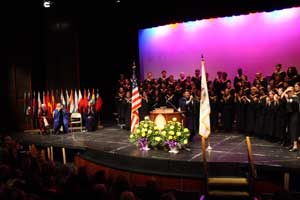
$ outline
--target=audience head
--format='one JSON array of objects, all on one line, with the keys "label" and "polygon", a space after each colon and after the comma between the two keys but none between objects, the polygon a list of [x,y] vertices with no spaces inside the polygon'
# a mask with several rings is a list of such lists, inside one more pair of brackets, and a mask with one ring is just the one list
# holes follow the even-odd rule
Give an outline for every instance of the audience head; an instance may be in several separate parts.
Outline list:
[{"label": "audience head", "polygon": [[121,193],[120,200],[135,200],[136,199],[134,194],[132,194],[134,193],[129,191],[125,191]]}]

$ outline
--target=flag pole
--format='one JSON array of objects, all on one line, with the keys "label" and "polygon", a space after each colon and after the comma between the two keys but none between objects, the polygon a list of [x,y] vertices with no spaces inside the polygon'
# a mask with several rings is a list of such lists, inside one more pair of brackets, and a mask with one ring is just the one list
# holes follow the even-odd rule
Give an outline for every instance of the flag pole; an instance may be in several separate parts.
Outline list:
[{"label": "flag pole", "polygon": [[[204,62],[203,53],[201,56],[201,66],[202,76],[205,76],[203,77],[201,79],[202,82],[206,81],[206,83],[200,83],[202,84],[201,85],[203,84],[206,89],[207,91],[207,86],[206,74],[205,71],[203,71],[205,67],[204,66],[205,60]],[[209,135],[211,134],[208,134],[205,138],[203,134],[202,138],[203,137],[207,140],[208,144],[207,148],[205,149],[208,150],[212,150],[212,148],[210,144],[210,140]],[[205,92],[207,93],[206,95],[208,96],[208,91]],[[202,101],[204,101],[204,99],[199,100]],[[202,88],[201,91],[203,88],[203,86],[200,87]],[[203,99],[202,95],[201,96]],[[205,86],[204,84],[205,84],[206,84]],[[205,80],[204,78],[205,77]],[[202,91],[201,92],[202,94]],[[209,103],[209,100],[208,101]],[[201,111],[201,108],[200,109]],[[209,131],[210,133],[210,130]]]}]

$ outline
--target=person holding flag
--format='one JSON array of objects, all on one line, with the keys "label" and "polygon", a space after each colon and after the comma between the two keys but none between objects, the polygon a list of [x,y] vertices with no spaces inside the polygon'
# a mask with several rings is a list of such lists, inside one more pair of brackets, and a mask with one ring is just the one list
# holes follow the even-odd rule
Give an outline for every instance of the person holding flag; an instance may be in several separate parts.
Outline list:
[{"label": "person holding flag", "polygon": [[132,88],[131,106],[131,124],[130,129],[132,134],[135,130],[135,126],[138,125],[139,121],[139,113],[138,109],[142,106],[141,105],[142,100],[140,95],[135,73],[135,69],[136,67],[134,62],[133,65],[133,71]]}]

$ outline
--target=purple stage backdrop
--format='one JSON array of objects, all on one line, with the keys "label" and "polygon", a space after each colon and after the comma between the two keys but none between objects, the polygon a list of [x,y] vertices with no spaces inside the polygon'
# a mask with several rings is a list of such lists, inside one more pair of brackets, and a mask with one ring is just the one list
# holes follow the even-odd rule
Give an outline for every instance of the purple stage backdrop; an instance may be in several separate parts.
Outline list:
[{"label": "purple stage backdrop", "polygon": [[174,24],[145,29],[139,31],[139,44],[140,64],[141,78],[143,79],[147,72],[152,72],[155,78],[159,77],[162,70],[166,70],[168,75],[173,74],[177,80],[180,72],[185,72],[186,75],[194,75],[194,70],[200,67],[201,53],[204,57],[206,70],[209,74],[209,79],[215,79],[217,71],[223,71],[227,72],[230,79],[234,77],[238,68],[242,66],[250,81],[252,81],[256,72],[262,72],[264,76],[270,75],[277,63],[282,63],[284,71],[290,66],[296,66],[299,72],[300,60],[300,7],[275,11],[271,12],[257,13],[246,15],[209,19]]}]

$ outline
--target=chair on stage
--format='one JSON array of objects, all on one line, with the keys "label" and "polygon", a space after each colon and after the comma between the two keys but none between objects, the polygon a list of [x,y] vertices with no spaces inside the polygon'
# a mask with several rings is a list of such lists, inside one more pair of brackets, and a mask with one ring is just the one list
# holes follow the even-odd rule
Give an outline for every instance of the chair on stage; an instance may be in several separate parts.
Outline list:
[{"label": "chair on stage", "polygon": [[73,131],[74,130],[78,130],[79,128],[80,132],[83,132],[82,123],[82,117],[81,113],[71,113],[70,120],[70,128],[72,133]]},{"label": "chair on stage", "polygon": [[[254,199],[254,181],[257,176],[253,158],[251,145],[249,137],[246,137],[247,153],[248,160],[249,164],[249,168],[244,171],[242,170],[237,172],[237,169],[234,169],[234,175],[227,176],[221,175],[212,175],[207,171],[215,172],[221,170],[214,170],[212,166],[208,167],[208,164],[206,158],[205,139],[202,143],[203,159],[203,163],[205,182],[205,199],[211,199],[209,200],[218,199],[250,199]],[[226,171],[226,173],[233,173],[232,168],[225,165],[221,167],[223,172]],[[212,168],[209,171],[208,168]]]}]

